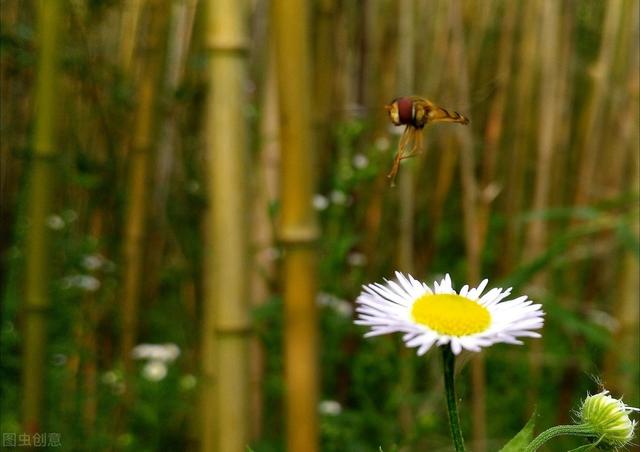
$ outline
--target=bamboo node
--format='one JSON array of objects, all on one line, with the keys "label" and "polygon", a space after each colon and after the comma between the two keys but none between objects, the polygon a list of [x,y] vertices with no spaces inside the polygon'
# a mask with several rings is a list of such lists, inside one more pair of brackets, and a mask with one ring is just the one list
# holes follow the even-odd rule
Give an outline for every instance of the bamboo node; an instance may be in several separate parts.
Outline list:
[{"label": "bamboo node", "polygon": [[219,335],[225,335],[229,336],[233,335],[242,336],[248,335],[253,333],[253,329],[251,324],[247,324],[245,325],[231,325],[215,326],[215,332]]},{"label": "bamboo node", "polygon": [[320,233],[318,226],[306,226],[291,226],[281,227],[278,235],[278,239],[281,243],[294,244],[308,244],[316,242],[319,239]]}]

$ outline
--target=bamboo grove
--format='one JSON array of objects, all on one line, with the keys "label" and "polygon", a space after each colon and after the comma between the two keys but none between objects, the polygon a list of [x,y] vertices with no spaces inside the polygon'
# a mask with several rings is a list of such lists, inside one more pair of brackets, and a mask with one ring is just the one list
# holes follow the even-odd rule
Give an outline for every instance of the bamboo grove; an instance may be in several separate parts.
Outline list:
[{"label": "bamboo grove", "polygon": [[[470,414],[462,424],[471,451],[493,451],[519,430],[536,404],[538,416],[562,423],[581,396],[603,384],[634,406],[639,405],[640,191],[640,2],[636,0],[530,1],[486,0],[254,0],[1,0],[0,5],[0,299],[0,440],[33,441],[42,434],[67,450],[338,451],[447,450],[448,430],[438,366],[419,358],[392,337],[369,341],[353,322],[354,300],[363,284],[407,270],[430,282],[446,273],[473,286],[486,277],[502,286],[526,292],[548,312],[543,339],[518,349],[496,347],[476,355],[458,370],[459,403]],[[422,154],[402,162],[393,188],[387,177],[402,129],[391,127],[385,107],[393,98],[414,93],[465,113],[471,124],[426,126]]]}]

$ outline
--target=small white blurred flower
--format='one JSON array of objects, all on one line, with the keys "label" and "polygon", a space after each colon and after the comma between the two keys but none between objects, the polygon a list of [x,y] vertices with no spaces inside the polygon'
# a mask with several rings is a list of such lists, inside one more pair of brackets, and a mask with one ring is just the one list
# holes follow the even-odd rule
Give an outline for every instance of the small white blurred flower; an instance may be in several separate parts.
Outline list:
[{"label": "small white blurred flower", "polygon": [[325,210],[329,205],[329,200],[324,196],[320,194],[315,194],[317,195],[314,195],[312,203],[314,208],[319,211]]},{"label": "small white blurred flower", "polygon": [[355,155],[354,156],[352,160],[353,166],[358,169],[362,169],[367,167],[369,163],[369,160],[366,155],[362,154],[363,153],[359,153]]},{"label": "small white blurred flower", "polygon": [[620,323],[615,317],[604,311],[593,309],[595,310],[590,310],[587,314],[591,321],[596,324],[601,326],[609,331],[609,332],[614,333],[620,328]]},{"label": "small white blurred flower", "polygon": [[351,318],[353,313],[353,309],[352,305],[348,302],[344,300],[336,300],[332,307],[339,315],[345,318]]},{"label": "small white blurred flower", "polygon": [[366,256],[362,253],[358,252],[352,252],[348,254],[347,259],[348,264],[352,266],[357,267],[363,266],[366,264],[367,260]]},{"label": "small white blurred flower", "polygon": [[321,292],[317,296],[316,301],[319,306],[324,306],[332,310],[341,316],[347,318],[351,318],[353,313],[353,308],[351,304],[347,301],[339,298],[333,295]]},{"label": "small white blurred flower", "polygon": [[89,292],[93,292],[99,289],[101,285],[100,281],[96,278],[92,276],[88,275],[81,275],[79,287]]},{"label": "small white blurred flower", "polygon": [[90,271],[94,271],[99,269],[103,266],[105,262],[105,258],[99,254],[94,254],[90,255],[86,255],[83,259],[82,264],[85,269]]},{"label": "small white blurred flower", "polygon": [[180,349],[176,344],[170,343],[165,344],[140,344],[134,347],[132,351],[132,357],[135,359],[146,359],[158,361],[165,363],[174,361],[180,354]]},{"label": "small white blurred flower", "polygon": [[340,403],[334,400],[324,400],[319,403],[318,409],[321,414],[331,416],[335,416],[339,415],[342,411],[342,407]]},{"label": "small white blurred flower", "polygon": [[90,275],[76,274],[78,275],[71,275],[64,278],[62,282],[62,287],[66,289],[75,288],[84,290],[88,292],[94,292],[98,290],[101,285],[100,280]]},{"label": "small white blurred flower", "polygon": [[342,191],[338,190],[333,190],[330,195],[331,202],[332,202],[337,205],[344,205],[346,204],[348,199],[346,194]]},{"label": "small white blurred flower", "polygon": [[47,218],[46,223],[49,228],[53,230],[60,230],[64,228],[65,227],[65,223],[63,219],[58,215],[53,214],[55,215],[51,215]]},{"label": "small white blurred flower", "polygon": [[153,359],[146,363],[142,371],[143,377],[150,381],[159,381],[165,378],[167,374],[168,370],[165,362],[158,360]]}]

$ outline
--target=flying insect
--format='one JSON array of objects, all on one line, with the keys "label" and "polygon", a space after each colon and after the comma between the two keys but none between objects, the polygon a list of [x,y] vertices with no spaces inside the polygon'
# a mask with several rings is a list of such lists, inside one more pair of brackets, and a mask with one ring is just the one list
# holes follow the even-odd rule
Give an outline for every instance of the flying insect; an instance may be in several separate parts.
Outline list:
[{"label": "flying insect", "polygon": [[417,96],[404,96],[395,99],[385,107],[393,124],[397,126],[405,125],[405,129],[400,139],[397,152],[391,170],[387,176],[393,185],[401,161],[419,154],[422,150],[423,140],[422,128],[429,123],[442,122],[450,122],[468,125],[469,119],[457,111],[449,111],[424,98]]}]

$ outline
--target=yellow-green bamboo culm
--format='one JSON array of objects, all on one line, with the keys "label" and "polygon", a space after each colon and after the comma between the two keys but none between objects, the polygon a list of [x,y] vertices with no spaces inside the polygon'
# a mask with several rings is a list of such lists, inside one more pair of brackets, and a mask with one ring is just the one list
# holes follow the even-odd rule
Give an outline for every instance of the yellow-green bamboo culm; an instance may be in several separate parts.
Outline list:
[{"label": "yellow-green bamboo culm", "polygon": [[[460,147],[460,179],[462,190],[463,224],[467,262],[467,281],[471,284],[479,284],[482,262],[482,241],[481,233],[484,228],[479,223],[478,212],[480,203],[476,173],[476,164],[473,149],[473,138],[469,128],[457,128]],[[473,424],[473,450],[477,452],[487,452],[486,403],[486,385],[484,356],[477,354],[471,362],[471,374],[472,396],[471,405]],[[460,1],[449,2],[449,20],[452,36],[450,48],[452,68],[458,74],[457,81],[457,89],[464,104],[469,104],[469,70],[466,63],[469,50],[465,43],[464,29],[462,22],[462,5]]]},{"label": "yellow-green bamboo culm", "polygon": [[248,181],[251,173],[247,165],[247,141],[246,94],[248,43],[248,2],[235,0],[212,0],[207,3],[206,45],[208,52],[207,76],[209,88],[206,111],[206,171],[208,207],[205,217],[204,295],[201,355],[201,451],[232,452],[245,450],[248,444],[249,432],[248,394],[249,382],[248,350],[250,321],[248,307],[250,273],[247,260],[248,244],[248,215],[250,211],[247,194]]},{"label": "yellow-green bamboo culm", "polygon": [[[406,161],[407,165],[399,180],[398,193],[399,214],[398,223],[398,251],[397,260],[400,271],[412,273],[414,268],[415,185],[415,161]],[[415,17],[415,2],[411,0],[400,0],[398,4],[398,55],[397,66],[396,95],[403,95],[407,93],[414,93],[415,80],[414,79],[416,38],[414,21]],[[401,359],[399,389],[401,402],[399,408],[399,425],[404,437],[410,436],[414,428],[415,421],[409,396],[414,392],[415,381],[415,367],[414,362],[411,358],[412,351],[403,347],[400,352],[403,359]]]},{"label": "yellow-green bamboo culm", "polygon": [[317,451],[317,328],[315,303],[316,283],[316,258],[315,243],[318,238],[318,227],[312,206],[314,157],[311,130],[311,103],[312,92],[308,43],[308,2],[301,0],[283,0],[272,3],[275,29],[278,88],[280,104],[282,164],[281,191],[281,212],[278,236],[284,248],[283,285],[285,317],[285,383],[286,391],[287,450],[313,452]]},{"label": "yellow-green bamboo culm", "polygon": [[[534,212],[542,212],[549,208],[550,199],[552,167],[557,150],[556,128],[562,121],[560,114],[559,82],[567,69],[559,55],[558,38],[560,34],[559,12],[558,3],[551,1],[545,1],[540,4],[540,46],[545,51],[540,52],[540,87],[539,98],[544,108],[539,110],[536,172],[532,204]],[[547,220],[540,218],[530,222],[525,233],[524,261],[529,262],[542,254],[547,247],[549,233]],[[527,394],[529,411],[533,410],[538,399],[541,385],[540,376],[542,368],[543,340],[532,342],[529,360],[529,381]],[[534,276],[528,292],[544,298],[544,287],[548,287],[546,271],[542,270]]]},{"label": "yellow-green bamboo culm", "polygon": [[54,183],[54,161],[56,155],[55,132],[56,106],[61,102],[57,97],[57,71],[59,14],[60,0],[39,0],[38,5],[38,37],[39,55],[36,86],[35,125],[33,144],[33,156],[28,199],[27,216],[29,227],[26,238],[26,270],[24,307],[25,311],[23,355],[23,404],[22,409],[23,431],[31,433],[42,431],[44,369],[47,325],[47,310],[50,303],[49,296],[49,287],[50,249],[46,221],[51,212]]},{"label": "yellow-green bamboo culm", "polygon": [[[139,301],[143,281],[144,247],[148,199],[150,191],[149,186],[149,165],[154,149],[154,128],[155,108],[157,100],[158,78],[161,60],[160,45],[164,31],[165,15],[160,0],[148,1],[149,28],[144,39],[144,55],[142,61],[142,73],[138,84],[137,105],[135,116],[135,132],[132,139],[129,162],[127,201],[124,230],[123,259],[123,274],[121,308],[121,354],[126,374],[130,377],[132,366],[131,352],[137,340]],[[127,390],[131,389],[129,383]]]}]

